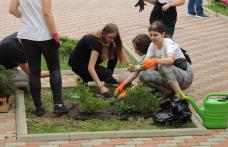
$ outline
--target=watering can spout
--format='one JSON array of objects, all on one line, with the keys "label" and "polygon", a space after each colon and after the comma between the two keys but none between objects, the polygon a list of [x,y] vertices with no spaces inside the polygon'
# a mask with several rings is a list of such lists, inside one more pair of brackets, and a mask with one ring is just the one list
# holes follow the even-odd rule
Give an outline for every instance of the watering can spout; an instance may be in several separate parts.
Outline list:
[{"label": "watering can spout", "polygon": [[189,96],[189,101],[192,106],[203,120],[204,116],[204,109],[199,107],[195,102],[196,101],[192,101],[194,100],[190,97]]},{"label": "watering can spout", "polygon": [[189,101],[189,102],[199,115],[203,120],[204,114],[203,108],[200,108],[191,97],[187,96],[181,91],[179,93],[179,97],[182,99],[184,99],[188,101]]}]

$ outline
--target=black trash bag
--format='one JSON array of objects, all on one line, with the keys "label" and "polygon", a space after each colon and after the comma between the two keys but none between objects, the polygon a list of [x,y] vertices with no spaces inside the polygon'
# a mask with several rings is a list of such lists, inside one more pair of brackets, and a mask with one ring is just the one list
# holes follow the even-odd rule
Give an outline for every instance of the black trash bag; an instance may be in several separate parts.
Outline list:
[{"label": "black trash bag", "polygon": [[160,106],[157,112],[155,112],[152,116],[153,119],[155,124],[165,126],[180,126],[190,121],[191,120],[191,116],[192,114],[189,108],[188,102],[185,100],[180,99],[177,101],[175,101],[168,99],[162,102],[161,102]]}]

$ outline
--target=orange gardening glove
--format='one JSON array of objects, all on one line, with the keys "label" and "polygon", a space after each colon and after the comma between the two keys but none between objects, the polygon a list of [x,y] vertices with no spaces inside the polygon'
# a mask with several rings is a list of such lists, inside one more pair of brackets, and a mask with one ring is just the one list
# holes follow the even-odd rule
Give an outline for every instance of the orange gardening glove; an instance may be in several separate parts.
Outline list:
[{"label": "orange gardening glove", "polygon": [[158,59],[153,59],[155,58],[151,59],[148,59],[143,62],[143,65],[144,69],[148,69],[152,67],[157,65],[158,63]]},{"label": "orange gardening glove", "polygon": [[124,89],[126,85],[125,83],[121,83],[115,90],[114,95],[114,97],[117,97]]}]

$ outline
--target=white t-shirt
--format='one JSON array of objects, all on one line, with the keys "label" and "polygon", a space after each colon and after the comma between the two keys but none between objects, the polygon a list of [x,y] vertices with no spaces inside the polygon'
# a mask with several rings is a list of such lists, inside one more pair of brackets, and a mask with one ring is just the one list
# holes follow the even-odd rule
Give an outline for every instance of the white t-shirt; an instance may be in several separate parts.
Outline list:
[{"label": "white t-shirt", "polygon": [[155,45],[152,41],[149,47],[146,55],[146,59],[151,58],[166,58],[168,54],[173,54],[174,56],[174,60],[180,58],[185,58],[178,44],[172,40],[168,38],[164,38],[163,45],[161,49],[158,49],[156,45]]},{"label": "white t-shirt", "polygon": [[19,8],[22,15],[21,18],[21,27],[18,33],[17,37],[22,39],[26,39],[36,41],[43,41],[52,39],[46,24],[43,16],[42,5],[42,0],[19,0]]}]

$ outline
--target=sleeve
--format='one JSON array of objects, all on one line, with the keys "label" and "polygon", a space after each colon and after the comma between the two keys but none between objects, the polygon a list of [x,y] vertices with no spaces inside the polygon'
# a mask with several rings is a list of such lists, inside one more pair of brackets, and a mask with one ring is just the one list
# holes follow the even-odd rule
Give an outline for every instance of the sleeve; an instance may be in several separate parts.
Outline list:
[{"label": "sleeve", "polygon": [[155,44],[151,43],[147,51],[146,57],[145,58],[147,59],[155,56],[154,53],[154,45]]},{"label": "sleeve", "polygon": [[95,38],[97,37],[90,35],[92,36],[88,36],[88,41],[87,39],[89,46],[89,48],[92,50],[94,50],[98,52],[99,53],[101,53],[102,49],[101,43],[99,42],[98,38]]},{"label": "sleeve", "polygon": [[165,42],[165,47],[167,55],[169,54],[173,54],[174,55],[176,51],[179,47],[177,43],[176,43],[170,39],[166,39]]}]

